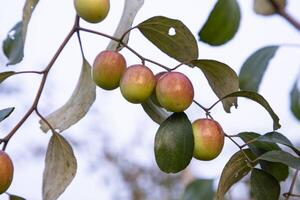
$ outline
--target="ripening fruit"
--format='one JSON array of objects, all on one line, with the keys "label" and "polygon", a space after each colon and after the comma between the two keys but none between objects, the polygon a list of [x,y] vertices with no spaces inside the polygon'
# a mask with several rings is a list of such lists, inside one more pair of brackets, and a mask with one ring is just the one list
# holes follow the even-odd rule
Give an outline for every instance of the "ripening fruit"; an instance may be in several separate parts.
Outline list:
[{"label": "ripening fruit", "polygon": [[120,53],[113,51],[103,51],[98,54],[95,59],[94,62],[92,70],[92,77],[95,83],[100,87],[107,90],[112,90],[118,87],[122,75],[126,68],[126,61],[124,57]]},{"label": "ripening fruit", "polygon": [[110,4],[109,0],[74,0],[74,4],[77,15],[88,22],[93,23],[97,23],[105,19],[105,18],[108,14],[110,8]]},{"label": "ripening fruit", "polygon": [[[265,15],[266,16],[271,15],[276,13],[276,10],[270,1],[271,0],[255,0],[254,2],[254,6],[253,8],[255,12],[256,13],[261,15]],[[286,0],[275,0],[275,2],[279,7],[280,9],[284,9],[286,5]]]},{"label": "ripening fruit", "polygon": [[14,167],[13,169],[13,164],[10,158],[4,151],[0,151],[0,194],[4,193],[10,187],[13,177],[13,173]]},{"label": "ripening fruit", "polygon": [[221,126],[220,127],[219,123],[211,119],[198,119],[192,123],[192,126],[194,138],[194,157],[199,160],[211,160],[215,158],[221,153],[224,143],[224,133]]},{"label": "ripening fruit", "polygon": [[193,86],[190,80],[183,74],[179,72],[168,72],[168,73],[162,76],[158,81],[156,87],[156,96],[158,101],[160,105],[169,111],[174,112],[181,112],[188,108],[191,104],[193,100],[194,96],[194,91]]},{"label": "ripening fruit", "polygon": [[133,65],[129,67],[128,67],[123,74],[120,83],[120,89],[122,94],[125,99],[132,103],[141,103],[145,101],[149,98],[153,91],[155,87],[155,78],[153,72],[147,67],[143,65]]},{"label": "ripening fruit", "polygon": [[[156,94],[156,90],[154,89],[152,94],[151,97],[152,102],[156,105],[161,107],[160,103],[158,102]],[[155,75],[155,80],[157,85],[158,80],[164,75],[168,72],[159,72],[159,73]]]}]

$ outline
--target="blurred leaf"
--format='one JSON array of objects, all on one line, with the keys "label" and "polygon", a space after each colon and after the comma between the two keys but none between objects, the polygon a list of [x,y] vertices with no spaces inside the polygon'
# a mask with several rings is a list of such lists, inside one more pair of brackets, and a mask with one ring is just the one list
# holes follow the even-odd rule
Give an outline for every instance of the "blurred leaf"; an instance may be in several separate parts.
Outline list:
[{"label": "blurred leaf", "polygon": [[43,200],[56,200],[65,190],[71,182],[76,174],[77,168],[77,162],[72,149],[70,145],[61,135],[57,133],[53,133],[49,143],[46,155],[45,163],[45,167],[43,175],[43,186],[42,190],[43,196]]},{"label": "blurred leaf", "polygon": [[[96,97],[96,86],[94,82],[91,77],[91,66],[84,58],[83,62],[80,76],[76,86],[71,96],[65,104],[61,107],[47,116],[46,119],[51,124],[54,129],[58,129],[61,132],[65,130],[74,124],[75,124],[85,116],[94,102]],[[49,129],[48,125],[43,122],[45,121],[41,120],[40,121],[42,131],[47,132]]]},{"label": "blurred leaf", "polygon": [[200,40],[211,45],[216,46],[224,44],[233,38],[238,30],[240,22],[241,16],[240,9],[237,0],[218,0],[210,15],[202,28],[199,33]]},{"label": "blurred leaf", "polygon": [[0,83],[1,83],[6,79],[11,76],[15,74],[15,72],[13,71],[6,71],[8,72],[4,72],[0,73]]},{"label": "blurred leaf", "polygon": [[292,89],[290,93],[290,108],[293,114],[296,118],[296,119],[300,120],[300,92],[298,88],[298,85],[299,77],[295,82]]},{"label": "blurred leaf", "polygon": [[274,162],[279,162],[287,165],[295,169],[296,169],[300,170],[300,158],[298,157],[296,157],[287,152],[279,150],[273,150],[275,151],[271,151],[267,152],[259,157],[258,158],[258,159],[263,160]]},{"label": "blurred leaf", "polygon": [[137,26],[144,36],[149,40],[162,51],[171,57],[181,62],[185,63],[198,58],[198,47],[197,42],[192,33],[181,21],[160,16],[155,16],[141,23]]},{"label": "blurred leaf", "polygon": [[0,122],[7,118],[14,110],[16,108],[13,107],[9,107],[11,108],[8,108],[0,110]]},{"label": "blurred leaf", "polygon": [[24,54],[24,45],[26,37],[28,25],[33,11],[35,8],[39,0],[26,0],[25,4],[23,8],[23,12],[22,21],[18,22],[9,32],[6,39],[4,40],[3,45],[3,50],[6,56],[9,60],[8,64],[6,65],[11,65],[16,64],[22,61]]},{"label": "blurred leaf", "polygon": [[251,173],[250,183],[251,185],[251,191],[256,200],[272,200],[279,199],[280,193],[280,187],[279,183],[273,176],[262,170],[258,169],[253,169]]},{"label": "blurred leaf", "polygon": [[27,200],[25,198],[18,196],[10,194],[9,195],[9,200]]},{"label": "blurred leaf", "polygon": [[188,118],[185,113],[174,113],[162,123],[157,132],[155,138],[155,146],[154,146],[156,162],[161,170],[167,173],[176,173],[185,169],[192,159],[194,147],[194,141],[191,122]]},{"label": "blurred leaf", "polygon": [[154,102],[150,99],[147,100],[147,101],[141,104],[144,110],[152,120],[158,124],[160,124],[167,119],[170,115],[170,113],[166,111],[166,110],[161,107],[159,107],[153,103]]},{"label": "blurred leaf", "polygon": [[214,198],[213,180],[211,179],[199,179],[190,183],[185,189],[182,200],[213,200]]},{"label": "blurred leaf", "polygon": [[[247,144],[249,145],[248,146],[253,153],[258,157],[268,151],[277,150],[281,150],[281,148],[276,144],[272,142],[266,141],[267,142],[262,141],[258,141],[261,135],[256,133],[248,132],[242,132],[244,133],[239,133],[238,136],[246,143],[251,141],[255,141]],[[289,170],[287,165],[280,163],[276,162],[272,162],[261,160],[260,159],[259,163],[262,169],[267,172],[274,176],[278,181],[285,181],[289,174]]]},{"label": "blurred leaf", "polygon": [[270,61],[274,56],[279,47],[280,46],[268,46],[263,48],[262,48],[253,53],[244,63],[241,69],[239,76],[239,80],[240,88],[243,90],[258,91],[259,86],[261,82],[268,65]]},{"label": "blurred leaf", "polygon": [[273,129],[276,130],[280,128],[281,126],[279,123],[279,118],[273,110],[269,104],[265,99],[264,97],[257,93],[253,91],[240,91],[232,93],[228,95],[227,95],[220,100],[222,100],[229,97],[244,97],[252,100],[258,103],[268,111],[273,120]]},{"label": "blurred leaf", "polygon": [[[234,70],[232,69],[227,65],[223,63],[213,60],[195,60],[190,63],[194,65],[201,69],[208,81],[212,89],[219,98],[221,98],[228,94],[235,92],[239,90],[239,86],[238,77]],[[224,109],[226,112],[230,112],[231,105],[232,107],[234,104],[236,108],[237,106],[237,99],[238,98],[234,97],[233,98],[229,98],[222,100],[223,105]]]},{"label": "blurred leaf", "polygon": [[245,155],[246,154],[251,160],[255,160],[255,155],[249,150],[251,149],[244,149],[246,150],[241,150],[235,153],[230,159],[225,166],[222,172],[217,191],[217,197],[216,195],[217,200],[223,200],[225,195],[230,188],[236,183],[249,173],[251,170],[251,165],[254,167],[257,163],[258,162],[249,164]]}]

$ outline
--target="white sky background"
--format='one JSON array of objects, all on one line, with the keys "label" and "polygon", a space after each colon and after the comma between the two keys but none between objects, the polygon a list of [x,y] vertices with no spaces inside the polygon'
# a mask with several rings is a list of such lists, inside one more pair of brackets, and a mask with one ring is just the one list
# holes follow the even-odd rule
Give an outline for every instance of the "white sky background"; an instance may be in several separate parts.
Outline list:
[{"label": "white sky background", "polygon": [[[154,164],[153,145],[154,136],[158,126],[145,114],[140,106],[128,103],[121,97],[119,89],[109,92],[97,88],[97,99],[87,117],[63,134],[67,138],[85,143],[99,137],[95,135],[103,132],[108,132],[111,138],[112,148],[120,150],[131,142],[130,138],[137,132],[143,145],[147,150],[135,149],[131,155],[124,155],[124,157],[136,156],[138,161],[147,165]],[[259,48],[271,44],[300,43],[300,34],[284,20],[278,16],[270,17],[262,17],[254,14],[252,10],[252,0],[239,1],[242,11],[242,19],[239,31],[233,40],[221,47],[211,47],[203,43],[199,43],[199,58],[215,59],[228,64],[237,72],[244,61],[249,55]],[[11,70],[40,70],[46,66],[73,24],[75,13],[72,0],[67,1],[53,0],[41,0],[32,17],[28,30],[25,51],[25,57],[22,63],[8,68],[1,67],[0,71]],[[282,127],[279,131],[293,141],[299,141],[300,126],[289,110],[289,93],[298,72],[300,64],[299,56],[300,48],[285,47],[280,49],[271,63],[259,91],[269,102],[280,118]],[[33,115],[19,130],[9,144],[7,151],[15,162],[15,177],[9,192],[21,195],[31,200],[41,199],[41,192],[43,164],[43,159],[33,159],[28,151],[37,144],[45,149],[51,134],[45,135],[39,129],[38,118]],[[44,115],[61,106],[70,96],[78,78],[82,62],[76,36],[67,46],[51,71],[39,107]],[[88,172],[89,168],[89,162],[97,162],[97,152],[101,146],[101,140],[90,146],[79,146],[74,149],[79,164],[78,173],[71,185],[61,197],[60,200],[77,199],[110,199],[109,195],[112,187],[107,187],[100,177],[107,173],[115,174],[114,168],[109,168],[100,163],[98,169],[93,173]],[[177,18],[184,22],[196,36],[216,1],[204,1],[188,0],[184,1],[164,0],[145,0],[145,4],[136,17],[134,25],[155,15],[162,15],[172,18]],[[212,110],[212,115],[222,125],[224,130],[230,134],[236,134],[243,131],[250,131],[264,133],[272,130],[272,122],[270,117],[264,109],[248,100],[240,99],[238,110],[232,109],[232,114],[226,114],[223,110],[221,104]],[[16,110],[13,115],[1,124],[0,129],[1,137],[6,134],[27,110],[31,104],[37,89],[40,80],[38,75],[20,75],[9,79],[4,83],[8,86],[18,85],[19,92],[1,96],[0,108],[15,106]],[[216,178],[220,176],[222,168],[231,155],[238,150],[226,139],[226,144],[220,157],[210,162],[191,161],[191,167],[196,176],[210,178]],[[4,40],[7,33],[21,17],[24,1],[16,0],[2,0],[0,10],[0,41]],[[129,45],[146,57],[170,66],[174,66],[178,63],[169,58],[144,38],[136,29],[131,35]],[[179,69],[192,79],[195,89],[195,99],[205,106],[209,106],[217,100],[200,70],[183,67]],[[89,24],[82,21],[81,25],[112,35],[116,27],[123,8],[123,1],[117,0],[111,0],[111,10],[106,20],[96,25]],[[105,49],[109,41],[105,38],[88,34],[82,34],[85,54],[91,64],[95,56],[101,51]],[[300,1],[294,0],[289,0],[288,11],[300,20]],[[201,109],[193,105],[187,110],[189,117],[192,121],[205,115]],[[126,50],[122,50],[129,65],[140,62],[138,58]],[[7,61],[0,50],[0,67],[5,65]],[[160,67],[149,65],[154,72],[160,71]],[[0,200],[7,198],[3,195]]]}]

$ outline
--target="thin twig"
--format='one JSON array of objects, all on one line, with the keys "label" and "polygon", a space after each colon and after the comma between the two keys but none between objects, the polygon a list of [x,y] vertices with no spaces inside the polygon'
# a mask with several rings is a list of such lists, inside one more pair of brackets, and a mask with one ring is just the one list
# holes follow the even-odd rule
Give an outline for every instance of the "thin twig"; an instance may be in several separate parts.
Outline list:
[{"label": "thin twig", "polygon": [[295,185],[299,170],[296,170],[292,180],[292,182],[288,193],[286,193],[283,195],[287,198],[284,200],[289,200],[290,195],[291,196],[293,196],[295,197],[299,195],[294,195],[293,192],[294,187]]}]

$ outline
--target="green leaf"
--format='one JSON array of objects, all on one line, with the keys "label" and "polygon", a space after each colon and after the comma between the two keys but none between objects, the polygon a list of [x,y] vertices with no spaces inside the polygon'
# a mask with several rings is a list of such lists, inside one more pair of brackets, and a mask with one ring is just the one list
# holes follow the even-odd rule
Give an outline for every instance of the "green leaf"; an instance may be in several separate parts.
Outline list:
[{"label": "green leaf", "polygon": [[[268,151],[277,150],[281,150],[281,148],[276,144],[272,142],[266,141],[259,141],[259,139],[261,135],[256,133],[248,132],[242,132],[244,133],[239,133],[238,136],[246,143],[252,141],[251,143],[248,143],[248,145],[251,150],[257,157],[267,152]],[[267,172],[274,176],[278,181],[285,181],[289,174],[289,170],[287,165],[280,163],[260,160],[259,163],[262,169]]]},{"label": "green leaf", "polygon": [[194,141],[191,122],[188,118],[185,113],[174,113],[162,123],[157,132],[155,138],[155,143],[154,148],[155,154],[155,158],[158,165],[161,170],[167,173],[176,173],[186,168],[190,162],[193,156]]},{"label": "green leaf", "polygon": [[182,200],[213,200],[214,198],[213,180],[211,179],[199,179],[190,183],[185,189]]},{"label": "green leaf", "polygon": [[239,76],[240,88],[243,90],[258,91],[259,86],[262,80],[264,74],[270,61],[274,56],[279,47],[280,46],[268,46],[263,48],[262,48],[253,53],[245,62],[241,68],[241,70]]},{"label": "green leaf", "polygon": [[247,160],[245,154],[252,160],[254,160],[256,156],[252,153],[250,149],[244,149],[246,150],[241,150],[234,154],[227,163],[224,168],[222,172],[217,191],[217,200],[223,200],[225,195],[230,188],[236,183],[239,181],[251,171],[251,166],[252,164],[253,168],[257,163],[252,163],[250,164]]},{"label": "green leaf", "polygon": [[137,26],[138,28],[144,36],[162,51],[171,57],[179,61],[184,63],[188,63],[189,61],[194,60],[198,58],[198,47],[197,42],[192,33],[181,21],[161,16],[155,16],[141,23]]},{"label": "green leaf", "polygon": [[297,119],[300,121],[300,92],[298,88],[298,85],[299,77],[295,82],[292,89],[290,93],[290,108],[293,114],[296,118]]},{"label": "green leaf", "polygon": [[221,100],[225,99],[229,97],[244,97],[252,100],[258,103],[267,110],[271,117],[272,117],[273,121],[273,129],[276,130],[280,128],[281,126],[279,123],[279,118],[273,110],[269,104],[264,97],[257,93],[253,91],[238,91],[225,96]]},{"label": "green leaf", "polygon": [[237,0],[219,0],[216,4],[207,20],[202,28],[199,33],[200,40],[204,42],[214,46],[223,45],[234,37],[239,27],[241,16],[240,9]]},{"label": "green leaf", "polygon": [[[235,92],[239,90],[239,84],[238,77],[234,70],[227,65],[223,63],[213,60],[195,60],[190,63],[194,65],[201,69],[208,81],[211,87],[214,92],[218,97],[219,98],[221,98],[228,94]],[[229,98],[225,99],[222,101],[224,109],[226,112],[230,112],[230,110],[231,106],[235,105],[236,108],[237,106],[237,99],[238,98],[234,97],[233,98]]]},{"label": "green leaf", "polygon": [[14,110],[14,107],[9,107],[11,108],[8,108],[0,110],[0,122],[7,118]]},{"label": "green leaf", "polygon": [[8,72],[4,72],[0,73],[0,83],[1,83],[6,79],[11,76],[15,74],[15,72],[13,71],[6,71]]},{"label": "green leaf", "polygon": [[271,151],[267,152],[259,157],[257,159],[264,160],[272,162],[279,162],[287,165],[295,169],[296,169],[300,170],[300,158],[298,157],[296,157],[287,152],[278,150],[273,150],[275,151]]},{"label": "green leaf", "polygon": [[279,199],[280,193],[280,187],[279,183],[273,176],[262,170],[258,169],[253,169],[251,173],[250,183],[251,185],[251,191],[256,200],[272,200]]},{"label": "green leaf", "polygon": [[77,168],[77,162],[72,149],[70,145],[61,135],[57,133],[53,133],[49,143],[46,155],[45,163],[45,167],[43,175],[43,186],[42,188],[43,200],[56,200],[65,190],[71,182],[76,174]]},{"label": "green leaf", "polygon": [[3,45],[3,49],[4,53],[9,60],[8,64],[6,65],[11,65],[16,64],[22,61],[24,54],[24,47],[27,31],[28,26],[32,13],[36,6],[39,0],[27,0],[23,8],[23,12],[22,21],[18,22],[9,32],[6,39],[4,40]]},{"label": "green leaf", "polygon": [[9,200],[27,200],[25,198],[18,196],[10,194],[9,195]]},{"label": "green leaf", "polygon": [[155,105],[151,99],[148,99],[147,101],[141,104],[144,110],[152,120],[158,124],[160,124],[167,119],[170,115],[171,114],[164,109]]}]

